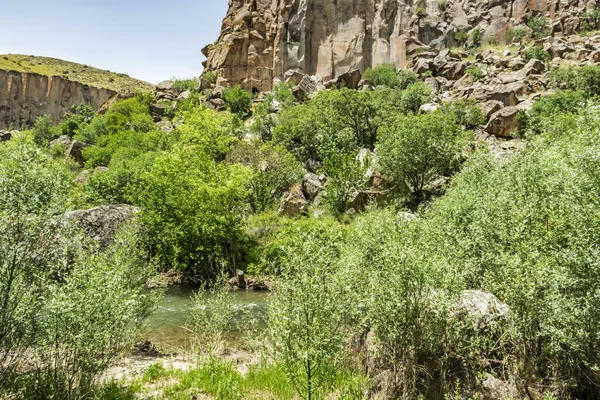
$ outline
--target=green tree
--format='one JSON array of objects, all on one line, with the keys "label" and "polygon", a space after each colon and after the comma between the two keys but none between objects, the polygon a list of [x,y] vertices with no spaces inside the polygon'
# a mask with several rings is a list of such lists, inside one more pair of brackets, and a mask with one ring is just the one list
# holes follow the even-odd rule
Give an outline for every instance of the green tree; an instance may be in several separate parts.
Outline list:
[{"label": "green tree", "polygon": [[32,130],[33,135],[33,139],[36,144],[41,147],[47,147],[55,135],[56,129],[53,125],[51,119],[49,115],[37,117]]},{"label": "green tree", "polygon": [[543,16],[534,17],[527,23],[528,27],[532,29],[532,35],[533,39],[537,40],[542,39],[551,34],[551,27],[549,19]]},{"label": "green tree", "polygon": [[380,130],[380,144],[378,150],[382,171],[396,186],[401,191],[411,193],[417,203],[424,199],[424,187],[436,176],[449,174],[456,167],[460,157],[464,136],[461,130],[452,117],[439,112],[429,114],[414,116],[399,117],[394,123],[388,126],[383,126]]},{"label": "green tree", "polygon": [[370,161],[365,158],[363,166],[357,156],[357,152],[351,152],[347,154],[341,153],[334,153],[324,161],[324,167],[328,180],[326,191],[325,201],[328,206],[334,215],[340,215],[346,212],[353,197],[357,192],[365,187],[367,182],[366,172]]},{"label": "green tree", "polygon": [[275,342],[278,357],[285,367],[289,377],[301,397],[308,400],[317,398],[331,381],[340,362],[340,354],[343,346],[344,334],[342,329],[344,314],[344,304],[340,299],[340,289],[332,280],[336,270],[336,262],[339,252],[337,245],[340,239],[340,231],[329,230],[323,233],[316,228],[306,233],[290,248],[284,249],[285,255],[281,268],[281,278],[269,309],[269,326]]},{"label": "green tree", "polygon": [[235,114],[242,119],[249,115],[252,102],[252,98],[250,94],[244,90],[240,86],[236,86],[236,87],[225,90],[224,94],[224,98],[225,104],[228,110]]},{"label": "green tree", "polygon": [[363,78],[371,83],[375,86],[385,86],[391,88],[403,90],[407,88],[409,85],[418,81],[418,77],[410,71],[406,70],[398,70],[394,64],[383,64],[372,68],[370,68],[365,71]]},{"label": "green tree", "polygon": [[215,162],[200,145],[182,144],[174,147],[172,151],[158,156],[149,170],[142,175],[143,186],[137,194],[136,203],[142,207],[142,219],[155,253],[162,265],[166,268],[176,267],[182,270],[203,275],[207,277],[216,277],[224,263],[234,271],[242,263],[243,245],[243,223],[240,217],[245,207],[251,173],[246,167]]},{"label": "green tree", "polygon": [[39,310],[44,306],[40,295],[49,277],[48,265],[59,260],[60,246],[54,236],[60,225],[54,216],[65,211],[68,204],[68,196],[72,174],[65,162],[51,159],[43,153],[38,151],[32,143],[24,142],[20,138],[0,144],[0,234],[0,364],[0,390],[14,382],[27,352],[32,348],[36,341]]},{"label": "green tree", "polygon": [[273,207],[276,200],[294,183],[300,180],[302,176],[302,168],[298,161],[283,147],[275,146],[270,143],[261,144],[257,141],[249,143],[241,140],[227,156],[227,160],[231,163],[238,163],[252,168],[253,174],[250,183],[250,190],[249,201],[253,212],[258,213]]},{"label": "green tree", "polygon": [[402,92],[401,99],[401,105],[403,112],[407,114],[410,113],[416,114],[419,112],[421,105],[428,103],[431,99],[431,89],[425,84],[421,82],[417,82],[409,86]]}]

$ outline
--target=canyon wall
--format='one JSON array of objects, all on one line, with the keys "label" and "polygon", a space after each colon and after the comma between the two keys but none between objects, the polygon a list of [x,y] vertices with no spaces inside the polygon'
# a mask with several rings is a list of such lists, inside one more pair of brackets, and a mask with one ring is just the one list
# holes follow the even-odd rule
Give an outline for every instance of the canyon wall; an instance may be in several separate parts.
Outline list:
[{"label": "canyon wall", "polygon": [[58,123],[60,119],[73,105],[86,104],[97,110],[110,99],[118,93],[108,89],[98,88],[86,85],[57,76],[47,76],[31,73],[24,73],[12,71],[0,70],[0,129],[6,129],[12,125],[18,129],[23,125],[32,125],[38,117],[44,115],[50,115],[54,123]]},{"label": "canyon wall", "polygon": [[580,29],[581,17],[587,10],[593,8],[596,0],[329,0],[229,0],[229,9],[223,23],[221,34],[217,42],[202,49],[207,58],[204,67],[217,73],[218,84],[225,86],[240,85],[248,90],[269,91],[275,81],[283,80],[287,70],[299,70],[306,74],[317,76],[326,82],[351,71],[364,69],[383,63],[392,63],[399,67],[411,66],[413,57],[428,46],[439,48],[455,45],[454,36],[458,31],[469,32],[476,28],[481,29],[483,42],[492,37],[503,43],[510,28],[523,25],[535,15],[544,15],[552,21],[552,32],[570,34]]}]

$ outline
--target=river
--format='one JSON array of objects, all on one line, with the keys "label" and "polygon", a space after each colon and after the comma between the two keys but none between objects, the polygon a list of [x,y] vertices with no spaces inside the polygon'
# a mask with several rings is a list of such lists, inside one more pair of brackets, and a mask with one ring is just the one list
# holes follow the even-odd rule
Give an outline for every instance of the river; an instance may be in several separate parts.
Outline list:
[{"label": "river", "polygon": [[[151,314],[147,320],[147,338],[162,351],[174,352],[189,349],[189,337],[187,332],[184,327],[186,323],[190,307],[192,306],[194,293],[199,289],[186,286],[172,286],[166,292],[164,297],[159,304],[156,310]],[[235,290],[231,292],[232,296],[243,304],[251,308],[255,312],[257,317],[262,317],[266,314],[268,298],[268,292],[258,291]]]}]

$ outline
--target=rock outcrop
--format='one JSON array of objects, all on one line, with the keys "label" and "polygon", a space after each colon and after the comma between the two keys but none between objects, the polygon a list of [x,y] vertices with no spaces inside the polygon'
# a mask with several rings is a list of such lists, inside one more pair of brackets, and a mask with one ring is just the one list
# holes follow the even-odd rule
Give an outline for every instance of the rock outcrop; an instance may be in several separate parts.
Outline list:
[{"label": "rock outcrop", "polygon": [[0,129],[5,129],[12,125],[16,127],[33,124],[38,117],[44,115],[50,115],[54,123],[58,123],[61,117],[75,105],[86,104],[97,110],[110,100],[117,97],[117,92],[108,89],[93,87],[58,76],[47,76],[39,74],[0,70]]},{"label": "rock outcrop", "polygon": [[104,249],[114,240],[117,233],[124,223],[132,219],[140,211],[137,207],[126,205],[110,205],[97,207],[91,209],[71,211],[65,215],[66,219],[73,222],[89,237],[99,244],[100,248]]},{"label": "rock outcrop", "polygon": [[[269,91],[275,81],[283,81],[287,71],[298,70],[305,74],[319,78],[325,83],[378,64],[391,63],[399,67],[412,66],[414,57],[430,48],[442,48],[454,45],[456,32],[470,32],[477,28],[482,32],[482,41],[494,38],[503,43],[510,28],[524,25],[533,15],[544,15],[550,18],[554,32],[569,35],[580,29],[582,13],[595,4],[593,0],[584,0],[567,2],[522,0],[500,0],[493,2],[478,0],[426,0],[412,3],[401,0],[230,0],[227,14],[224,20],[219,40],[202,50],[207,57],[205,67],[218,75],[217,84],[225,86],[238,84],[248,90]],[[571,50],[566,43],[558,43],[549,50],[558,55]],[[463,66],[455,64],[445,72],[453,78],[458,73],[462,73]]]}]

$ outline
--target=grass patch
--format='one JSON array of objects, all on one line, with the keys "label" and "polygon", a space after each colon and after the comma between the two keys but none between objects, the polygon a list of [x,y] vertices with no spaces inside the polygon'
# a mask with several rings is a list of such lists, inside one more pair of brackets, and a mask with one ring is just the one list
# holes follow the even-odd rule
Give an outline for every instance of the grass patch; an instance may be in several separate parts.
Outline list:
[{"label": "grass patch", "polygon": [[20,72],[33,73],[49,76],[60,76],[70,80],[100,88],[104,88],[116,91],[129,90],[137,92],[149,92],[155,90],[152,84],[132,78],[127,75],[100,69],[76,63],[53,58],[12,54],[7,55],[0,55],[0,69]]}]

